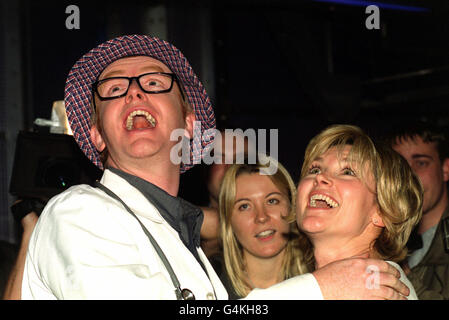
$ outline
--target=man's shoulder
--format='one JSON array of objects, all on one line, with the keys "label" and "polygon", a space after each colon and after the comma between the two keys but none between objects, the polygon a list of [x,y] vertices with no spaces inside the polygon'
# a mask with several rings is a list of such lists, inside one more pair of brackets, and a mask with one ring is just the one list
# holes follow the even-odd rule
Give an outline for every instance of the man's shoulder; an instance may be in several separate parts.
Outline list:
[{"label": "man's shoulder", "polygon": [[[84,199],[86,200],[90,200],[94,201],[101,198],[102,192],[97,188],[93,186],[86,184],[78,184],[80,185],[75,185],[71,187],[51,198],[47,205],[47,206],[59,204],[66,202],[79,201]],[[84,203],[78,203],[81,205]]]},{"label": "man's shoulder", "polygon": [[35,229],[36,239],[41,238],[45,240],[61,237],[65,239],[70,235],[73,237],[78,237],[90,238],[86,235],[102,238],[108,238],[119,237],[123,230],[124,226],[123,219],[127,219],[129,215],[123,215],[121,205],[99,189],[89,185],[76,185],[57,195],[50,200],[42,212]]},{"label": "man's shoulder", "polygon": [[50,199],[43,211],[41,216],[44,218],[58,219],[64,217],[64,213],[71,214],[82,215],[89,212],[92,212],[92,209],[98,206],[104,206],[107,196],[97,188],[86,184],[82,184],[73,186]]}]

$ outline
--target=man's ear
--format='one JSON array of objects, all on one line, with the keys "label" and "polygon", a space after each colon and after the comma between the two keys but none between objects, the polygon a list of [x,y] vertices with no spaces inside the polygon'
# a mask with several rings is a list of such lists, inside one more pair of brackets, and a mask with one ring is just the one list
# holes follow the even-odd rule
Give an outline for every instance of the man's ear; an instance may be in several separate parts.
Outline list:
[{"label": "man's ear", "polygon": [[446,183],[449,179],[449,158],[445,158],[443,161],[442,165],[443,175],[444,180]]},{"label": "man's ear", "polygon": [[96,125],[93,125],[90,130],[91,140],[92,142],[95,146],[98,151],[101,152],[105,149],[106,146],[102,136],[98,129]]},{"label": "man's ear", "polygon": [[194,112],[188,112],[185,119],[185,129],[187,133],[187,138],[189,139],[193,139],[194,124],[196,119]]}]

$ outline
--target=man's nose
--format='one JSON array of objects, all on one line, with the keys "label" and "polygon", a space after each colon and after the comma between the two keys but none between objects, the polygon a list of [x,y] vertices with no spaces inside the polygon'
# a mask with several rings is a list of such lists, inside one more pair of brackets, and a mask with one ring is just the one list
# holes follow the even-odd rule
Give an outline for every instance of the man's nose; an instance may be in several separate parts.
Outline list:
[{"label": "man's nose", "polygon": [[145,94],[142,89],[141,89],[137,79],[132,79],[126,96],[126,100],[127,102],[131,102],[134,98],[140,99],[144,99],[145,98]]}]

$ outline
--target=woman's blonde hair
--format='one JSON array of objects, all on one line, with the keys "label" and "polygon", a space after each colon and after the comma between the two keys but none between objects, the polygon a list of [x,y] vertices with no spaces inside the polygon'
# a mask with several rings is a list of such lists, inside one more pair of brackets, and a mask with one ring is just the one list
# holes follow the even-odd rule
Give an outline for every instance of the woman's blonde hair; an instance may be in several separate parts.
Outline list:
[{"label": "woman's blonde hair", "polygon": [[[236,188],[236,179],[242,174],[262,173],[270,164],[262,164],[258,160],[256,164],[233,164],[227,170],[221,185],[219,196],[219,208],[222,240],[225,265],[227,273],[236,293],[243,298],[253,289],[244,281],[246,269],[242,246],[236,238],[231,225],[231,219],[235,202]],[[276,162],[277,170],[273,175],[267,175],[282,193],[286,195],[290,205],[289,211],[285,219],[290,225],[290,232],[285,252],[282,272],[285,279],[307,272],[299,246],[299,241],[303,240],[307,241],[306,236],[299,232],[296,223],[295,203],[296,197],[296,190],[294,182],[288,172],[281,164]],[[276,160],[267,157],[271,162]]]},{"label": "woman's blonde hair", "polygon": [[[306,149],[304,162],[302,167],[301,178],[306,175],[312,162],[331,148],[336,147],[340,156],[347,145],[352,146],[346,160],[359,168],[359,175],[362,181],[366,181],[365,173],[372,174],[375,182],[375,189],[376,201],[385,227],[379,236],[373,243],[372,248],[377,256],[382,259],[400,262],[406,257],[407,252],[406,243],[414,226],[419,222],[422,214],[423,190],[419,180],[410,167],[405,159],[385,144],[376,143],[365,133],[359,127],[350,125],[333,125],[322,131],[310,141]],[[305,247],[306,253],[310,254],[310,247]]]}]

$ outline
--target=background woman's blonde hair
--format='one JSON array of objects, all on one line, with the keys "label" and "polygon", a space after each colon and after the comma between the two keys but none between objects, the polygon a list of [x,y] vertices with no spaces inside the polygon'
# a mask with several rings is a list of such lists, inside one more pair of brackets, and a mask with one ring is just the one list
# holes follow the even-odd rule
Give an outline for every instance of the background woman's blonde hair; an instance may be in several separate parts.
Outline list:
[{"label": "background woman's blonde hair", "polygon": [[[365,174],[372,174],[376,184],[374,192],[383,222],[385,226],[380,235],[374,242],[372,247],[379,258],[399,262],[403,260],[407,253],[406,243],[414,226],[419,222],[422,214],[423,191],[420,181],[409,166],[405,159],[385,144],[376,143],[357,126],[345,125],[333,125],[324,130],[312,139],[306,149],[304,162],[302,167],[301,178],[306,175],[312,162],[331,148],[336,147],[340,156],[345,146],[352,145],[346,160],[359,168],[358,175],[362,181],[366,181]],[[306,253],[310,257],[310,247],[305,247]]]},{"label": "background woman's blonde hair", "polygon": [[[269,163],[264,165],[259,162],[256,164],[233,164],[227,170],[221,185],[219,196],[219,205],[221,232],[225,265],[227,273],[236,293],[242,297],[246,296],[252,289],[245,281],[245,272],[246,268],[241,245],[236,238],[231,225],[231,218],[233,211],[235,201],[236,189],[236,180],[239,175],[246,173],[251,174],[260,172],[269,167]],[[306,236],[299,232],[296,223],[295,203],[296,197],[296,190],[295,185],[291,177],[287,171],[281,164],[277,163],[278,169],[276,173],[272,175],[267,175],[278,188],[281,192],[285,194],[290,204],[289,212],[285,218],[290,225],[290,231],[285,251],[282,273],[285,279],[307,272],[299,246],[299,241],[303,240],[307,241]],[[270,162],[276,160],[268,158]]]}]

